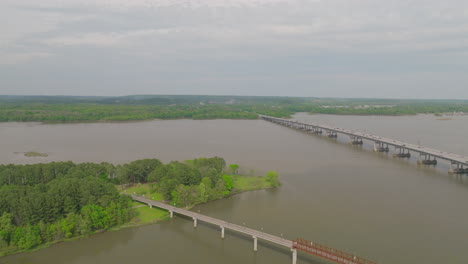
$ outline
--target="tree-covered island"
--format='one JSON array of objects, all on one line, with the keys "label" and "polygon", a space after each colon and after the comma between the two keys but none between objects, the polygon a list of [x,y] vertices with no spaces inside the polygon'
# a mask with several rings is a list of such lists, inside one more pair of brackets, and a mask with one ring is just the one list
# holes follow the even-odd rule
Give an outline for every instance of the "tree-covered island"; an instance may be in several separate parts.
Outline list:
[{"label": "tree-covered island", "polygon": [[167,212],[136,203],[126,194],[135,193],[156,200],[168,202],[177,206],[189,208],[195,205],[222,198],[244,191],[270,188],[279,186],[278,173],[271,171],[262,177],[242,175],[238,173],[240,167],[234,163],[227,167],[224,159],[217,157],[211,158],[200,158],[183,162],[175,161],[165,164],[156,159],[144,159],[121,165],[115,165],[108,163],[87,163],[57,162],[29,165],[0,165],[0,256],[41,248],[57,242],[86,236],[99,232],[159,221],[167,218]]}]

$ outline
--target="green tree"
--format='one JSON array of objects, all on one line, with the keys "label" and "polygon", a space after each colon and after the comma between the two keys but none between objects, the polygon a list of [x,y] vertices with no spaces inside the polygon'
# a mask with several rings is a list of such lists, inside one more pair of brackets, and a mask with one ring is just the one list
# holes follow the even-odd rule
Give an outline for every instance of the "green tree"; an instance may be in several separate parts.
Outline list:
[{"label": "green tree", "polygon": [[109,228],[109,216],[105,210],[100,206],[92,204],[84,206],[81,210],[81,214],[85,220],[86,221],[88,222],[92,230],[105,229]]},{"label": "green tree", "polygon": [[223,195],[226,196],[230,194],[233,187],[233,180],[231,176],[229,175],[223,175],[222,178],[222,180],[224,183],[225,190],[223,191]]},{"label": "green tree", "polygon": [[272,187],[276,187],[280,185],[279,178],[279,176],[277,172],[273,171],[268,171],[266,175],[267,180],[271,185]]},{"label": "green tree", "polygon": [[5,243],[6,245],[10,245],[11,237],[15,227],[12,223],[13,219],[13,215],[9,213],[4,212],[0,218],[0,248],[2,243]]},{"label": "green tree", "polygon": [[239,165],[235,164],[230,164],[229,167],[231,174],[236,174],[238,173]]},{"label": "green tree", "polygon": [[77,215],[73,214],[74,213],[69,213],[66,218],[61,219],[59,223],[63,233],[64,234],[66,238],[70,238],[74,235],[77,222]]},{"label": "green tree", "polygon": [[39,226],[35,225],[33,226],[31,225],[27,225],[24,227],[17,227],[14,232],[14,241],[17,246],[21,249],[30,249],[42,243]]}]

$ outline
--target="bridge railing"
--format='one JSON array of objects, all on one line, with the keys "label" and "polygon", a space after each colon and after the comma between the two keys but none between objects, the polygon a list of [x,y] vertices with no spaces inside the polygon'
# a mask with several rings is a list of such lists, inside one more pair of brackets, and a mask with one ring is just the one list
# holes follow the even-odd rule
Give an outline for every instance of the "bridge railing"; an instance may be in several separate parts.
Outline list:
[{"label": "bridge railing", "polygon": [[293,248],[306,253],[330,260],[337,263],[344,264],[377,264],[377,263],[354,255],[349,253],[345,252],[329,247],[319,244],[301,238],[297,238],[299,239],[293,240]]}]

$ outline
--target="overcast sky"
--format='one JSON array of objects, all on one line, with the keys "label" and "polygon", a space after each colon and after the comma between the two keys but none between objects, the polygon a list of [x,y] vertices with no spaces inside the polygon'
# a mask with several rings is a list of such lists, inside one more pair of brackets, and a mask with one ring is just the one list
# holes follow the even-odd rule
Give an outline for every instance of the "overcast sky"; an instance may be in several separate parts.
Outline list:
[{"label": "overcast sky", "polygon": [[468,0],[462,0],[36,0],[0,0],[0,94],[73,95],[183,94],[256,95],[339,97],[430,98],[468,98]]}]

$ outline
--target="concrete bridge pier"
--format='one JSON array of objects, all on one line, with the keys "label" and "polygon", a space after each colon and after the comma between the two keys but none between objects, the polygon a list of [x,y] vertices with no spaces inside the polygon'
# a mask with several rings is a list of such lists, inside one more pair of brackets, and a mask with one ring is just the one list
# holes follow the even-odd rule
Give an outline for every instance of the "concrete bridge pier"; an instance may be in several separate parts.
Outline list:
[{"label": "concrete bridge pier", "polygon": [[194,228],[198,227],[197,226],[197,220],[194,216],[193,221],[194,219]]},{"label": "concrete bridge pier", "polygon": [[382,143],[384,142],[376,141],[375,140],[374,147],[374,151],[379,152],[389,152],[389,149],[388,144]]},{"label": "concrete bridge pier", "polygon": [[254,251],[257,251],[258,250],[257,245],[257,237],[253,236],[254,242]]},{"label": "concrete bridge pier", "polygon": [[395,149],[396,151],[397,149],[398,153],[396,153],[393,155],[394,157],[403,158],[410,158],[411,156],[409,149],[408,149],[401,147],[396,146]]},{"label": "concrete bridge pier", "polygon": [[170,217],[171,218],[173,218],[173,211],[169,211]]},{"label": "concrete bridge pier", "polygon": [[452,162],[451,164],[451,168],[449,172],[457,174],[461,174],[468,173],[468,168],[464,168],[464,165],[457,162]]},{"label": "concrete bridge pier", "polygon": [[351,136],[351,141],[352,139],[351,143],[354,145],[363,145],[363,141],[361,137],[355,136]]},{"label": "concrete bridge pier", "polygon": [[292,264],[296,264],[297,262],[297,249],[292,249]]},{"label": "concrete bridge pier", "polygon": [[419,157],[418,164],[431,165],[436,165],[437,163],[437,162],[436,158],[426,153],[420,153]]},{"label": "concrete bridge pier", "polygon": [[319,127],[315,127],[314,131],[313,132],[313,133],[318,134],[322,134],[322,129]]},{"label": "concrete bridge pier", "polygon": [[152,207],[152,205],[148,203],[148,205],[151,209]]},{"label": "concrete bridge pier", "polygon": [[221,238],[224,239],[225,235],[225,230],[223,226],[219,227],[221,228]]},{"label": "concrete bridge pier", "polygon": [[337,133],[333,131],[329,130],[327,132],[327,136],[330,138],[337,138]]}]

